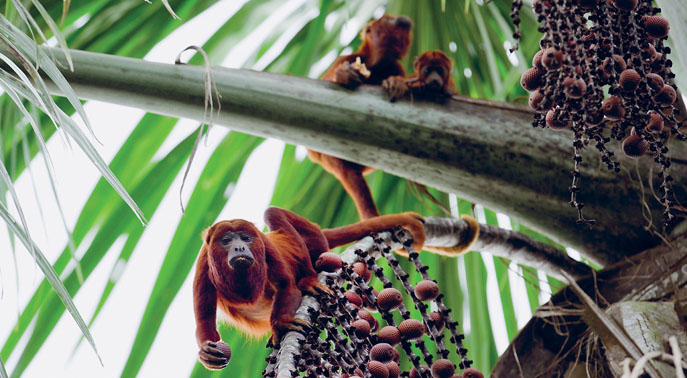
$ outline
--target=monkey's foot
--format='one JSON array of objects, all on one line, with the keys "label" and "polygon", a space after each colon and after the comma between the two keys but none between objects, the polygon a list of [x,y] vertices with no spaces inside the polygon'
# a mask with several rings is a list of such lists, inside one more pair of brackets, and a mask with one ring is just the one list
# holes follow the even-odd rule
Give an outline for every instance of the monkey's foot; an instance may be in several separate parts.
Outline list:
[{"label": "monkey's foot", "polygon": [[311,330],[311,324],[307,321],[291,317],[283,317],[278,320],[272,322],[272,341],[273,345],[279,344],[282,337],[287,333],[293,331],[303,334]]},{"label": "monkey's foot", "polygon": [[302,293],[306,293],[314,297],[318,297],[324,295],[329,296],[333,296],[334,292],[327,286],[318,282],[316,277],[305,277],[298,282],[298,287]]},{"label": "monkey's foot", "polygon": [[357,87],[362,84],[364,78],[360,72],[353,65],[348,62],[343,62],[335,72],[335,82],[341,85],[349,88],[353,88]]},{"label": "monkey's foot", "polygon": [[402,98],[408,93],[408,87],[405,78],[401,76],[392,76],[382,81],[382,86],[389,96],[389,101],[393,102],[397,99]]},{"label": "monkey's foot", "polygon": [[207,369],[214,370],[219,370],[225,368],[231,357],[231,351],[229,346],[225,343],[221,341],[216,342],[206,341],[201,347],[200,351],[198,352],[200,361]]}]

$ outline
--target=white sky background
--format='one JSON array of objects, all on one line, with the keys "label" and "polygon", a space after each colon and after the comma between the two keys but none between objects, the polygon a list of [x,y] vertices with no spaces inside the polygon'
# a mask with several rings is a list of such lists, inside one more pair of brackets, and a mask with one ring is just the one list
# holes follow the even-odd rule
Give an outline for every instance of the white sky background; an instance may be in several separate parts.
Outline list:
[{"label": "white sky background", "polygon": [[[70,315],[63,316],[25,373],[24,377],[118,377],[127,359],[156,276],[181,215],[178,203],[178,191],[181,181],[181,174],[174,182],[149,224],[110,298],[91,329],[105,366],[101,367],[90,346],[84,341],[72,356],[81,334]],[[139,374],[143,377],[171,376],[187,376],[196,362],[197,351],[192,302],[191,275],[189,275],[166,315],[156,339]],[[243,218],[263,226],[262,215],[270,200],[284,144],[278,141],[268,140],[259,147],[246,165],[260,168],[244,169],[230,200],[218,219]],[[54,261],[62,250],[67,240],[51,191],[41,156],[33,160],[31,166],[39,193],[40,203],[35,203],[32,184],[27,170],[15,183],[34,238],[50,261]],[[4,343],[16,321],[19,309],[24,307],[43,277],[26,250],[19,245],[16,256],[20,278],[18,287],[6,227],[0,229],[0,340]],[[67,149],[60,138],[53,137],[48,142],[58,178],[58,190],[68,224],[71,229],[100,175],[81,151]],[[167,37],[146,56],[145,60],[172,63],[179,51],[190,45],[202,45],[245,1],[228,1],[221,1]],[[95,146],[106,161],[110,161],[143,115],[142,111],[89,100],[85,107],[96,134],[103,144]],[[75,302],[86,322],[91,317],[117,257],[125,241],[123,236],[106,255],[75,297]],[[487,286],[498,353],[503,352],[508,342],[491,255],[483,255],[489,275]],[[185,204],[205,163],[227,129],[218,125],[212,128],[208,146],[201,145],[190,172],[184,193]],[[515,274],[509,274],[519,328],[531,317],[522,278]],[[155,156],[161,156],[195,129],[198,125],[196,121],[181,120]],[[238,44],[229,54],[223,65],[229,67],[240,67],[257,44]],[[291,0],[274,13],[276,17],[285,17],[304,0]],[[25,336],[9,360],[4,362],[10,373],[26,342]],[[43,228],[38,206],[45,216],[47,231]],[[323,59],[317,66],[323,70],[331,63]],[[257,27],[253,37],[259,39],[264,30]],[[464,282],[464,268],[459,264],[457,270]],[[499,214],[499,222],[510,223]],[[464,320],[464,326],[469,329],[469,318]],[[333,60],[336,55],[329,54],[326,58]],[[320,76],[313,67],[312,76]]]}]

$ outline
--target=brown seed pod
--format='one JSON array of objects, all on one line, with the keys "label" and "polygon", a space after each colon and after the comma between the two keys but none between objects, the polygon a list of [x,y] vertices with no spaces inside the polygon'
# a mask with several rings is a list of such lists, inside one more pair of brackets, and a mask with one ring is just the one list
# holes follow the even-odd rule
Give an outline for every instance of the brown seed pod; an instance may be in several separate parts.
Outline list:
[{"label": "brown seed pod", "polygon": [[400,291],[394,288],[386,288],[381,291],[377,297],[377,304],[380,309],[386,311],[390,311],[395,309],[399,307],[402,303],[403,299],[402,295]]},{"label": "brown seed pod", "polygon": [[389,371],[389,378],[397,378],[399,377],[401,372],[397,362],[393,361],[390,361],[385,363],[385,365]]},{"label": "brown seed pod", "polygon": [[648,83],[649,87],[656,91],[660,91],[663,87],[664,86],[664,82],[663,78],[659,75],[654,73],[650,73],[646,75],[647,85]]},{"label": "brown seed pod", "polygon": [[355,334],[358,338],[362,339],[366,337],[370,334],[371,328],[369,322],[363,319],[359,319],[350,324],[354,329]]},{"label": "brown seed pod", "polygon": [[227,360],[228,362],[231,358],[231,349],[228,344],[220,341],[215,343],[215,348],[221,352]]},{"label": "brown seed pod", "polygon": [[648,47],[643,51],[646,51],[648,53],[649,57],[649,61],[653,61],[657,58],[656,53],[657,55],[657,52],[654,45],[652,43],[648,43]]},{"label": "brown seed pod", "polygon": [[541,112],[548,110],[547,107],[549,108],[551,107],[546,105],[545,97],[538,89],[532,92],[531,91],[528,101],[530,108],[536,111]]},{"label": "brown seed pod", "polygon": [[351,291],[347,291],[343,293],[344,297],[348,300],[348,302],[355,306],[356,308],[360,308],[363,304],[363,300],[362,299],[356,292]]},{"label": "brown seed pod", "polygon": [[416,340],[421,338],[423,333],[424,325],[419,321],[415,319],[406,319],[401,322],[398,326],[400,333],[402,339],[407,340]]},{"label": "brown seed pod", "polygon": [[432,377],[437,378],[449,378],[454,374],[455,368],[453,364],[450,360],[446,359],[437,359],[432,365],[431,369]]},{"label": "brown seed pod", "polygon": [[371,279],[372,275],[372,271],[368,269],[366,264],[363,262],[357,262],[353,264],[353,268],[354,272],[360,276],[366,283],[369,283]]},{"label": "brown seed pod", "polygon": [[649,116],[649,120],[644,128],[648,131],[658,133],[662,131],[664,126],[664,120],[662,116],[658,113],[656,112],[652,112]]},{"label": "brown seed pod", "polygon": [[342,267],[342,262],[341,258],[338,254],[330,252],[325,252],[320,255],[316,261],[315,265],[315,269],[319,271],[323,271],[331,273],[335,272]]},{"label": "brown seed pod", "polygon": [[430,312],[428,315],[432,320],[437,331],[441,332],[443,330],[445,322],[442,314],[438,312]]},{"label": "brown seed pod", "polygon": [[672,86],[665,84],[661,90],[653,98],[661,105],[666,106],[670,106],[675,102],[677,95],[675,90]]},{"label": "brown seed pod", "polygon": [[534,56],[532,60],[532,66],[541,70],[544,70],[545,68],[542,63],[542,58],[544,51],[545,50],[539,50]]},{"label": "brown seed pod", "polygon": [[543,83],[542,79],[544,75],[544,71],[535,67],[534,67],[527,70],[522,74],[520,82],[522,87],[527,91],[533,91],[540,87]]},{"label": "brown seed pod", "polygon": [[569,120],[565,120],[558,118],[560,117],[554,109],[547,111],[545,119],[547,126],[555,130],[564,129],[570,126]]},{"label": "brown seed pod", "polygon": [[622,56],[614,54],[610,57],[605,58],[601,66],[602,76],[607,79],[611,77],[614,72],[619,73],[626,69],[626,63]]},{"label": "brown seed pod", "polygon": [[554,47],[548,47],[544,52],[542,56],[542,64],[546,69],[551,70],[555,70],[560,68],[563,64],[564,56],[562,51]]},{"label": "brown seed pod", "polygon": [[581,98],[585,94],[587,86],[583,79],[577,79],[569,76],[565,78],[563,82],[564,90],[565,95],[570,98],[576,99]]},{"label": "brown seed pod", "polygon": [[670,28],[668,20],[666,18],[659,16],[644,16],[644,22],[645,30],[649,36],[654,38],[661,39],[667,37]]},{"label": "brown seed pod", "polygon": [[359,310],[358,313],[358,317],[361,319],[366,320],[369,324],[371,329],[370,331],[375,333],[379,325],[377,319],[368,312],[364,310]]},{"label": "brown seed pod", "polygon": [[463,378],[484,378],[483,374],[478,370],[474,368],[468,368],[463,371]]},{"label": "brown seed pod", "polygon": [[370,358],[377,361],[384,362],[392,361],[394,357],[393,348],[390,344],[381,342],[375,345],[370,349]]},{"label": "brown seed pod", "polygon": [[419,300],[423,301],[427,301],[434,300],[438,296],[439,292],[439,288],[437,284],[433,281],[429,280],[421,280],[416,286],[414,290],[415,295]]},{"label": "brown seed pod", "polygon": [[367,365],[368,370],[372,378],[388,378],[389,376],[389,372],[387,367],[382,362],[376,361],[370,361]]},{"label": "brown seed pod", "polygon": [[396,349],[394,347],[393,352],[394,354],[393,361],[397,363],[400,363],[400,352]]},{"label": "brown seed pod", "polygon": [[633,69],[626,69],[621,72],[619,79],[619,84],[625,91],[630,92],[634,91],[637,87],[641,79],[640,75]]},{"label": "brown seed pod", "polygon": [[625,138],[622,143],[622,149],[625,154],[630,157],[636,158],[642,156],[647,152],[649,147],[649,143],[634,132],[634,128],[633,128],[630,136]]},{"label": "brown seed pod", "polygon": [[637,0],[613,0],[613,5],[618,9],[624,11],[630,11],[635,9],[637,5]]},{"label": "brown seed pod", "polygon": [[[409,376],[409,378],[421,378],[421,376],[417,369],[413,366],[410,371]],[[420,366],[424,369],[425,372],[430,371],[431,371],[429,367],[429,366],[423,364],[423,365]]]},{"label": "brown seed pod", "polygon": [[606,117],[612,120],[619,120],[623,118],[625,114],[625,110],[622,104],[621,99],[615,96],[611,96],[603,101],[602,106],[602,111]]},{"label": "brown seed pod", "polygon": [[381,328],[378,334],[378,341],[390,344],[391,346],[395,346],[399,344],[401,339],[400,338],[400,331],[394,326],[387,325]]}]

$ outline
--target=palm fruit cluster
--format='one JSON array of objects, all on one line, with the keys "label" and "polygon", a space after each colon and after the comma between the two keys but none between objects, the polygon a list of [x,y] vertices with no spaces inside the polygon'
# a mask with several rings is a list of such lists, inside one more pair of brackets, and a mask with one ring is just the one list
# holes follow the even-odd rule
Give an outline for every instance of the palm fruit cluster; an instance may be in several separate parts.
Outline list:
[{"label": "palm fruit cluster", "polygon": [[[370,249],[356,249],[352,263],[342,261],[341,256],[334,253],[325,253],[320,256],[315,265],[320,272],[318,278],[334,291],[334,298],[322,294],[318,299],[319,309],[310,309],[309,314],[312,327],[299,342],[295,365],[298,371],[291,371],[292,376],[356,378],[395,378],[399,377],[422,378],[483,378],[483,374],[470,366],[473,362],[467,358],[467,351],[461,342],[465,336],[458,331],[458,323],[451,318],[450,311],[443,303],[438,284],[427,275],[428,268],[420,261],[418,253],[412,250],[411,234],[397,227],[393,236],[395,245],[402,245],[422,279],[413,286],[409,274],[405,272],[392,252],[392,247],[378,235],[372,235],[374,242]],[[266,377],[275,377],[277,360],[280,352],[281,345],[273,345],[273,353],[267,358],[268,366],[262,374]],[[402,283],[403,291],[395,288],[378,263],[379,259],[386,259],[395,277]],[[447,334],[459,358],[457,365],[449,359],[450,353],[444,339]],[[410,298],[414,306],[421,315],[421,319],[414,319],[404,303],[404,298]],[[399,365],[402,353],[406,356],[412,365],[408,371],[402,371]],[[374,275],[381,283],[383,288],[377,292],[370,283]],[[435,344],[436,356],[431,354],[427,347],[430,342]],[[379,313],[383,324],[371,313]],[[430,312],[430,303],[435,310]],[[464,370],[459,375],[457,368]]]},{"label": "palm fruit cluster", "polygon": [[[578,210],[578,222],[594,223],[582,215],[583,204],[577,200],[580,184],[581,151],[592,142],[609,170],[620,172],[619,164],[606,146],[613,139],[620,141],[623,154],[633,158],[649,155],[658,165],[658,177],[661,182],[659,195],[664,211],[664,225],[669,226],[675,219],[672,197],[671,178],[668,171],[671,164],[667,142],[671,139],[685,140],[685,135],[681,133],[681,116],[676,104],[678,93],[672,81],[670,50],[664,43],[669,31],[669,24],[650,0],[534,0],[533,7],[540,23],[539,32],[544,34],[540,41],[541,50],[533,57],[532,67],[521,76],[521,86],[530,93],[529,106],[536,111],[533,126],[554,129],[571,129],[573,133],[574,164],[570,204]],[[514,0],[512,15],[516,28],[514,38],[520,38],[519,13],[522,6],[522,0]]]}]

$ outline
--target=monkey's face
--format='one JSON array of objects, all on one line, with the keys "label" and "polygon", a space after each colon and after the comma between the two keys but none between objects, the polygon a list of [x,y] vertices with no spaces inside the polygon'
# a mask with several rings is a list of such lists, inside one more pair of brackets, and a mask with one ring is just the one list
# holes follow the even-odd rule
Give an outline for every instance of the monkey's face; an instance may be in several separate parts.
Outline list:
[{"label": "monkey's face", "polygon": [[377,55],[370,58],[374,61],[371,65],[381,60],[389,60],[396,61],[406,55],[411,42],[411,35],[412,21],[407,17],[403,16],[395,17],[385,15],[381,18],[370,22],[363,31],[361,38],[370,45],[371,51]]},{"label": "monkey's face", "polygon": [[426,87],[431,90],[439,90],[443,88],[450,73],[452,67],[452,63],[448,57],[443,53],[439,51],[429,51],[417,58],[414,65],[415,70],[418,74],[421,81],[425,83]]},{"label": "monkey's face", "polygon": [[264,258],[264,245],[261,238],[258,235],[259,231],[249,222],[242,220],[234,220],[230,221],[223,221],[216,224],[208,231],[208,244],[212,246],[214,260],[225,262],[231,270],[243,271],[252,267],[258,259]]}]

